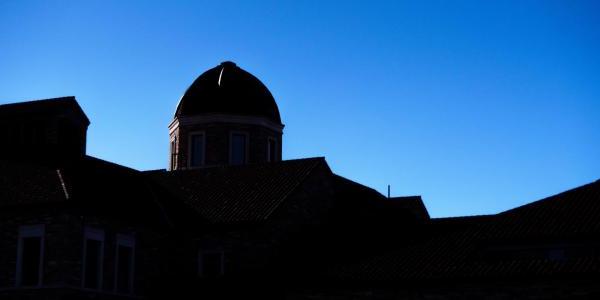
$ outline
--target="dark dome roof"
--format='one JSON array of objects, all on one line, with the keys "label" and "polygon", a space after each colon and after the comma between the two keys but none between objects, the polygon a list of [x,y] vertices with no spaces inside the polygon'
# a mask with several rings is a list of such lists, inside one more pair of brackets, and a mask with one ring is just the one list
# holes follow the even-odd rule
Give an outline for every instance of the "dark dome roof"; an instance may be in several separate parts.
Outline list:
[{"label": "dark dome roof", "polygon": [[223,114],[262,117],[281,125],[281,121],[277,105],[271,93],[261,81],[251,74],[240,68],[234,62],[224,62],[216,67],[208,70],[199,76],[187,90],[181,99],[177,107],[175,115],[176,117],[206,114]]}]

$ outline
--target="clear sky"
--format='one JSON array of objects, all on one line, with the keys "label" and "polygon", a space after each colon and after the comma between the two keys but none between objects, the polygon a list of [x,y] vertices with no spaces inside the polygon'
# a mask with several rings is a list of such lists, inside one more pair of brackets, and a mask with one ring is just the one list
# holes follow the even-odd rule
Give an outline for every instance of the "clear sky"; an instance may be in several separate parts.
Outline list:
[{"label": "clear sky", "polygon": [[284,159],[324,156],[334,172],[386,193],[388,183],[392,185],[392,196],[422,195],[432,217],[495,213],[600,179],[600,1],[334,1],[97,1],[0,1],[0,103],[75,95],[92,122],[88,134],[88,154],[141,170],[167,167],[168,152],[168,126],[178,100],[197,75],[229,59],[264,81],[278,102],[284,125]]}]

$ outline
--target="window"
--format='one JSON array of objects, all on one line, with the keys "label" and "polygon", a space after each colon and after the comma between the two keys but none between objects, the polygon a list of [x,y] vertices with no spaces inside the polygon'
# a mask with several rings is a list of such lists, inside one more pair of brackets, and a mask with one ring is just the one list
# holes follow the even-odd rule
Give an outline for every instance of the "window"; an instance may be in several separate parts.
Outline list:
[{"label": "window", "polygon": [[117,234],[116,253],[115,280],[115,292],[129,294],[133,292],[134,261],[134,251],[135,241],[133,237],[134,236]]},{"label": "window", "polygon": [[205,143],[204,134],[198,133],[190,135],[190,167],[199,167],[204,165],[205,147]]},{"label": "window", "polygon": [[224,273],[224,255],[223,251],[218,250],[206,251],[201,250],[199,254],[199,275],[203,277],[212,278],[221,277]]},{"label": "window", "polygon": [[32,226],[21,226],[19,229],[19,233],[17,267],[17,278],[16,282],[17,286],[38,286],[42,285],[44,241],[44,234],[45,230],[44,225],[36,225]]},{"label": "window", "polygon": [[235,165],[245,164],[247,160],[247,135],[243,133],[232,133],[230,141],[230,164]]},{"label": "window", "polygon": [[83,261],[83,280],[82,284],[84,288],[95,289],[101,289],[102,285],[104,248],[104,231],[90,228],[86,228],[84,232]]},{"label": "window", "polygon": [[177,167],[177,137],[174,137],[171,141],[171,150],[170,148],[171,158],[170,160],[171,164],[171,170],[175,170]]},{"label": "window", "polygon": [[272,162],[277,161],[277,146],[276,142],[273,138],[269,138],[268,140],[267,151],[267,160],[268,162]]}]

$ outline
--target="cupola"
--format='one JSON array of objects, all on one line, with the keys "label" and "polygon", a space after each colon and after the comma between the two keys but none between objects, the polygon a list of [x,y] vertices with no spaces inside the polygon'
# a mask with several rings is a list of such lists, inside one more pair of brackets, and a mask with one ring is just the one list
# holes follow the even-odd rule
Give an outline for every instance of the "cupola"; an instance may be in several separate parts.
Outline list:
[{"label": "cupola", "polygon": [[282,132],[283,126],[277,105],[271,93],[260,80],[234,63],[227,61],[201,74],[189,87],[179,101],[173,121],[169,126],[170,134],[170,170],[196,168],[219,165],[236,165],[277,161],[281,159]]}]

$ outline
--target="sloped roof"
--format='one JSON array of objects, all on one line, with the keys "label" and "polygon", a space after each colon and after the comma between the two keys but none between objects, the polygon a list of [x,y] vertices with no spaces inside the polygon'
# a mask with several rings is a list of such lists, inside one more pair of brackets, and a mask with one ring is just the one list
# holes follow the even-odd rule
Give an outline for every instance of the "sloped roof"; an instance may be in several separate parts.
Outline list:
[{"label": "sloped roof", "polygon": [[177,196],[185,203],[192,208],[204,219],[210,223],[235,223],[261,221],[267,219],[273,212],[311,173],[319,164],[326,164],[323,158],[308,158],[306,159],[289,160],[278,162],[239,166],[210,167],[197,169],[170,171],[161,170],[145,172],[148,176]]},{"label": "sloped roof", "polygon": [[[531,276],[570,276],[574,274],[600,274],[600,180],[592,183],[495,215],[454,218],[434,219],[428,224],[413,229],[429,235],[427,239],[393,249],[388,249],[364,259],[343,265],[331,267],[325,276],[338,280],[407,282],[427,280],[468,278],[475,279],[490,278],[519,278]],[[431,231],[426,230],[431,226],[438,227]]]},{"label": "sloped roof", "polygon": [[492,259],[488,258],[479,246],[477,237],[478,227],[468,230],[444,236],[439,236],[422,244],[415,244],[398,249],[354,263],[335,268],[327,275],[339,280],[347,280],[367,282],[411,282],[427,280],[449,280],[495,278],[521,278],[533,276],[548,276],[591,273],[600,274],[600,258],[596,255],[584,255],[566,259],[554,258],[549,255],[547,251],[535,257],[525,258],[502,258]]},{"label": "sloped roof", "polygon": [[533,236],[544,237],[587,234],[600,232],[600,180],[596,181],[519,207],[503,212],[488,233],[489,238],[500,239],[525,239]]},{"label": "sloped roof", "polygon": [[334,174],[333,179],[336,198],[336,203],[329,220],[335,223],[344,224],[345,227],[359,225],[364,230],[373,230],[377,232],[368,233],[370,236],[381,233],[381,227],[403,227],[405,223],[419,222],[424,219],[424,214],[428,220],[428,213],[423,205],[422,210],[417,213],[410,210],[408,206],[419,206],[416,202],[421,201],[419,197],[403,197],[390,199],[373,189],[338,175]]},{"label": "sloped roof", "polygon": [[12,161],[0,160],[0,207],[12,206],[65,201],[67,199],[61,183],[59,170],[48,167],[38,165],[22,163]]},{"label": "sloped roof", "polygon": [[163,224],[169,221],[163,204],[143,175],[138,171],[126,167],[89,156],[85,156],[80,159],[69,161],[59,166],[51,167],[30,163],[7,161],[0,161],[0,206],[6,209],[10,207],[30,207],[49,204],[54,205],[61,203],[65,206],[76,210],[83,215],[95,215],[148,224]]},{"label": "sloped roof", "polygon": [[63,97],[37,100],[0,105],[0,120],[11,119],[19,119],[25,117],[29,118],[36,117],[59,116],[59,115],[72,117],[76,118],[86,125],[91,123],[76,100],[74,96],[66,96],[68,97]]}]

